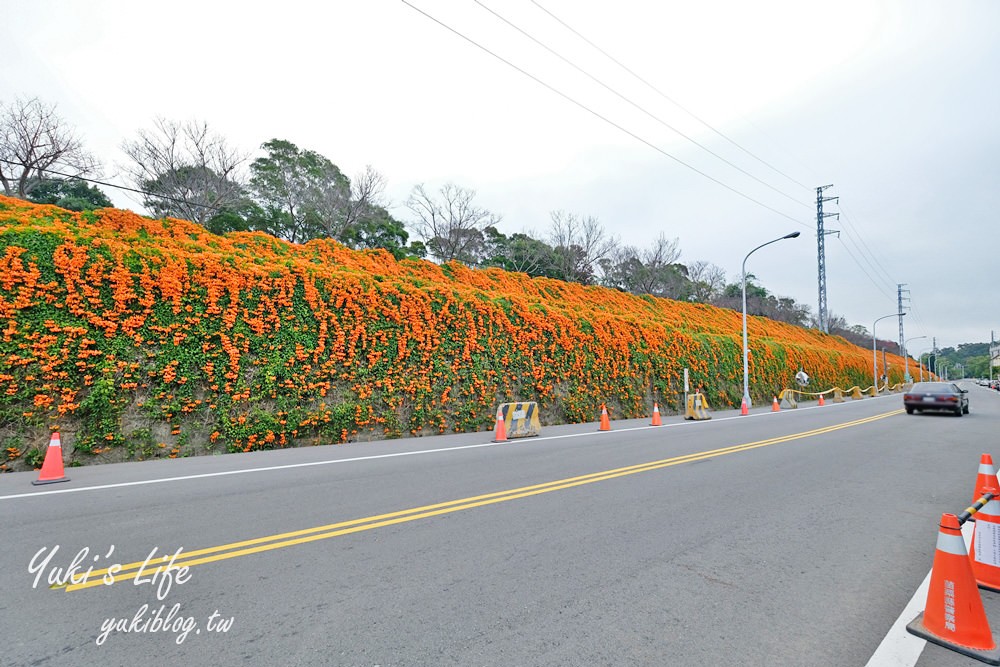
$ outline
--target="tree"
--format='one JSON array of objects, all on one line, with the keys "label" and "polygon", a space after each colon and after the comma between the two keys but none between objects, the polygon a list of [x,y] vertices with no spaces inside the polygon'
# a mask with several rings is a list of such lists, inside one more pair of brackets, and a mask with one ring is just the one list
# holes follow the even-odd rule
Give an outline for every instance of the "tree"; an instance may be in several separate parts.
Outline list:
[{"label": "tree", "polygon": [[448,183],[441,187],[436,198],[428,193],[422,183],[414,187],[405,205],[417,216],[412,225],[426,243],[427,248],[433,257],[442,262],[457,260],[470,265],[478,264],[483,247],[485,229],[499,223],[501,218],[474,204],[475,191]]},{"label": "tree", "polygon": [[591,216],[584,218],[562,211],[555,211],[550,214],[551,222],[549,240],[553,250],[553,277],[572,282],[587,284],[593,283],[602,260],[609,258],[618,246],[617,239],[607,236],[604,229],[596,218]]},{"label": "tree", "polygon": [[68,210],[79,211],[90,210],[101,208],[112,207],[113,203],[104,192],[97,187],[78,179],[46,179],[32,186],[27,197],[30,201],[41,204],[52,204]]},{"label": "tree", "polygon": [[401,222],[395,219],[380,205],[366,211],[364,215],[354,221],[345,231],[339,240],[346,245],[355,249],[367,249],[382,248],[388,251],[397,259],[412,257],[423,258],[427,253],[422,243],[408,243],[409,235]]},{"label": "tree", "polygon": [[6,195],[25,198],[47,178],[46,172],[59,171],[63,176],[76,177],[96,173],[99,167],[97,161],[83,149],[82,141],[69,129],[55,112],[55,108],[35,98],[26,101],[18,99],[8,105],[0,103],[0,182]]},{"label": "tree", "polygon": [[361,173],[357,174],[349,186],[349,199],[345,214],[345,227],[348,228],[366,217],[378,217],[383,214],[388,215],[384,208],[386,204],[383,195],[386,185],[385,177],[371,166],[367,165]]},{"label": "tree", "polygon": [[346,230],[351,190],[350,182],[337,166],[325,157],[311,150],[302,150],[288,140],[272,139],[261,146],[267,155],[253,161],[250,167],[251,175],[250,186],[263,212],[263,218],[256,224],[262,230],[295,243],[302,243],[321,236],[340,239]]},{"label": "tree", "polygon": [[552,247],[526,233],[514,233],[509,238],[491,226],[484,231],[484,249],[482,255],[481,265],[485,267],[497,267],[508,271],[525,273],[532,277],[541,276],[548,276],[552,266]]},{"label": "tree", "polygon": [[705,261],[700,260],[692,263],[687,267],[687,274],[690,281],[692,291],[689,300],[701,303],[710,303],[720,295],[725,286],[725,271],[720,267]]},{"label": "tree", "polygon": [[681,255],[678,245],[678,239],[668,239],[661,233],[650,247],[641,249],[630,246],[619,247],[601,262],[604,284],[636,294],[648,294],[665,298],[686,299],[691,290],[686,267],[675,262]]},{"label": "tree", "polygon": [[[810,310],[808,306],[796,302],[792,299],[787,297],[776,297],[772,295],[762,286],[755,284],[756,276],[748,273],[746,277],[746,292],[747,314],[759,316],[800,326],[806,326],[810,320]],[[719,297],[712,304],[717,306],[742,311],[742,286],[740,282],[726,285]]]},{"label": "tree", "polygon": [[246,196],[239,170],[248,155],[231,148],[223,138],[210,131],[207,123],[192,121],[183,124],[158,118],[152,131],[139,130],[137,140],[123,142],[122,149],[131,162],[123,167],[135,187],[145,193],[143,203],[154,215],[190,220],[203,225],[210,219],[225,209],[236,209],[242,206]]}]

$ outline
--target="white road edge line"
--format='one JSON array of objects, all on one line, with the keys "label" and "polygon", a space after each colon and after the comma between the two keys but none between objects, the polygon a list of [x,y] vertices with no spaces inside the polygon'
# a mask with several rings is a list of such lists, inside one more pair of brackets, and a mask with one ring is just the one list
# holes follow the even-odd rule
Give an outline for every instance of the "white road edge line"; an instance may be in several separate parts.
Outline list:
[{"label": "white road edge line", "polygon": [[[931,572],[929,572],[913,596],[865,666],[866,667],[914,667],[928,642],[907,632],[905,626],[923,610],[927,597]],[[971,546],[973,523],[967,521],[961,528],[967,546]]]},{"label": "white road edge line", "polygon": [[[336,459],[215,472],[81,487],[46,490],[0,496],[0,501],[13,499],[119,488],[252,473],[268,472],[272,471],[391,458],[475,449],[485,447],[523,445],[540,441],[590,436],[603,436],[610,433],[618,433],[644,430],[696,426],[698,421],[659,425],[622,428],[608,432],[589,432],[537,437],[521,442],[511,441],[499,443],[492,442],[433,449]],[[730,420],[774,415],[774,412],[760,412],[747,415],[739,415],[714,419],[716,423]],[[808,406],[796,411],[819,409],[820,406]],[[823,408],[837,407],[836,404]],[[838,405],[850,405],[848,402]]]}]

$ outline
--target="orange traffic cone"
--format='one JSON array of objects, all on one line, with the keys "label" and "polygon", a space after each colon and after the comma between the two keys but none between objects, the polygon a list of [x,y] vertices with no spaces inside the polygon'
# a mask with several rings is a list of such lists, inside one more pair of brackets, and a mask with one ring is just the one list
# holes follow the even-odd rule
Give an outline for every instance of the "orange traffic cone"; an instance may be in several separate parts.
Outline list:
[{"label": "orange traffic cone", "polygon": [[68,481],[70,480],[64,474],[63,458],[59,433],[54,431],[51,436],[38,480],[32,482],[33,485],[37,485]]},{"label": "orange traffic cone", "polygon": [[658,404],[654,401],[653,413],[652,414],[651,426],[657,426],[662,425],[661,417],[658,408]]},{"label": "orange traffic cone", "polygon": [[498,443],[503,442],[507,442],[508,440],[506,433],[505,419],[501,408],[498,408],[496,422],[494,438],[492,442]]},{"label": "orange traffic cone", "polygon": [[780,411],[780,407],[779,402],[777,397],[775,395],[772,405],[772,412],[778,412]]},{"label": "orange traffic cone", "polygon": [[742,400],[741,405],[741,409],[740,414],[743,415],[748,415],[749,413],[747,401],[745,397]]},{"label": "orange traffic cone", "polygon": [[[1000,543],[998,539],[1000,535],[1000,500],[994,499],[985,504],[975,515],[978,519],[975,525],[973,536],[972,548],[969,553],[972,565],[973,574],[979,587],[993,591],[1000,592]],[[1000,496],[1000,491],[995,487],[987,487],[985,491]]]},{"label": "orange traffic cone", "polygon": [[990,629],[957,517],[952,514],[943,514],[941,520],[925,611],[906,626],[910,633],[973,658],[1000,666],[1000,651]]},{"label": "orange traffic cone", "polygon": [[819,394],[818,405],[820,406],[825,406],[825,403],[823,394]]},{"label": "orange traffic cone", "polygon": [[1000,480],[998,480],[997,473],[991,455],[987,453],[983,453],[981,457],[972,502],[974,503],[986,493],[985,489],[989,488],[1000,489]]},{"label": "orange traffic cone", "polygon": [[601,408],[602,410],[600,418],[599,431],[607,431],[611,430],[610,425],[609,418],[606,406],[603,402]]}]

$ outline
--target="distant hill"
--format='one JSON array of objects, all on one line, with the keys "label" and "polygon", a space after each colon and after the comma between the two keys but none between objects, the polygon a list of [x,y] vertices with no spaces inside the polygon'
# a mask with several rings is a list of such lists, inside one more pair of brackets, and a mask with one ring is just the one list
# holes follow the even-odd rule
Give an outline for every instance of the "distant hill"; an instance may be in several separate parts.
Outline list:
[{"label": "distant hill", "polygon": [[[737,406],[742,394],[741,313],[509,272],[395,259],[385,251],[351,251],[331,240],[295,245],[258,233],[212,234],[190,221],[149,219],[116,208],[77,213],[0,196],[0,321],[7,323],[0,344],[0,430],[8,469],[37,465],[52,428],[60,429],[69,462],[84,463],[258,449],[493,428],[497,403],[510,400],[538,401],[544,423],[592,421],[605,401],[615,417],[649,415],[654,398],[666,412],[681,407],[683,369],[689,367],[693,386],[703,386],[712,406]],[[871,385],[872,355],[841,338],[761,318],[749,318],[753,397],[767,403],[803,365],[818,388]],[[903,359],[889,355],[890,381],[902,380]]]}]

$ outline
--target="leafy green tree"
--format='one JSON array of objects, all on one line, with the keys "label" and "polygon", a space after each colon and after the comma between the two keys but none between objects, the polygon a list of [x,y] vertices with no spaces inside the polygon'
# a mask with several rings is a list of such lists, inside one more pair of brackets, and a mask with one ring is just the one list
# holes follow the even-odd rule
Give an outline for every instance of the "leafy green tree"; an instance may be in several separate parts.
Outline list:
[{"label": "leafy green tree", "polygon": [[345,234],[351,199],[350,181],[333,162],[314,151],[300,149],[290,141],[273,139],[261,145],[267,156],[258,158],[252,162],[250,185],[255,198],[261,206],[262,216],[257,222],[259,228],[275,236],[297,243],[303,243],[313,238],[321,237],[340,238]]},{"label": "leafy green tree", "polygon": [[235,206],[223,208],[205,223],[205,227],[212,233],[221,235],[230,232],[241,232],[257,230],[256,224],[263,216],[263,210],[254,202],[247,197]]},{"label": "leafy green tree", "polygon": [[32,186],[27,197],[30,201],[41,204],[52,204],[68,210],[80,211],[111,207],[113,203],[102,190],[79,179],[46,179]]},{"label": "leafy green tree", "polygon": [[495,267],[514,272],[521,272],[533,277],[542,276],[549,276],[553,261],[552,257],[553,249],[545,243],[525,233],[515,233],[508,237],[493,226],[489,226],[483,232],[483,240],[480,253],[479,265],[483,267]]},{"label": "leafy green tree", "polygon": [[422,243],[408,244],[409,236],[402,222],[395,219],[383,207],[372,207],[346,228],[338,240],[350,247],[357,249],[369,249],[382,248],[388,251],[397,259],[409,257],[425,257],[426,250]]},{"label": "leafy green tree", "polygon": [[[808,306],[796,302],[790,298],[773,296],[762,286],[755,283],[756,277],[751,273],[747,273],[746,284],[747,314],[760,316],[804,327],[808,325],[810,310]],[[732,283],[725,287],[721,296],[714,301],[712,305],[742,311],[742,283]]]}]

